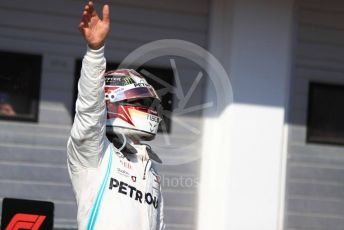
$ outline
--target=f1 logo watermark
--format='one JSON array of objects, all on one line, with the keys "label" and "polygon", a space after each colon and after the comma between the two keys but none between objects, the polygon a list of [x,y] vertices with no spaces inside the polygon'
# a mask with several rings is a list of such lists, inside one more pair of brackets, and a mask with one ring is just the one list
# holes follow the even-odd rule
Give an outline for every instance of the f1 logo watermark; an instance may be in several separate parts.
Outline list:
[{"label": "f1 logo watermark", "polygon": [[27,214],[23,213],[18,213],[14,215],[5,229],[6,230],[17,230],[21,229],[34,230],[39,230],[41,226],[46,218],[46,216],[44,215]]}]

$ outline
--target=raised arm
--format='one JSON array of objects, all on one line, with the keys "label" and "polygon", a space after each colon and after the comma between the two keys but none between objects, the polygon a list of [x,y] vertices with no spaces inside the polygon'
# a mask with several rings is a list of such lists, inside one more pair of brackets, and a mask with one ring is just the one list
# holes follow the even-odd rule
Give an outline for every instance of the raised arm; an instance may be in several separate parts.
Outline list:
[{"label": "raised arm", "polygon": [[79,29],[84,38],[91,49],[98,49],[105,45],[104,44],[110,28],[109,9],[108,5],[103,5],[103,19],[101,20],[97,14],[92,1],[89,1],[85,7],[82,15],[82,19],[79,25]]},{"label": "raised arm", "polygon": [[97,167],[106,147],[105,139],[106,125],[106,111],[104,93],[104,74],[106,66],[106,62],[104,56],[104,44],[110,27],[109,16],[109,5],[103,6],[103,20],[99,18],[94,8],[94,4],[91,0],[85,7],[82,15],[82,19],[79,26],[80,31],[87,43],[88,47],[82,63],[81,75],[78,85],[78,95],[76,103],[76,112],[70,138],[67,145],[68,159],[69,164],[72,170],[78,170],[84,168]]}]

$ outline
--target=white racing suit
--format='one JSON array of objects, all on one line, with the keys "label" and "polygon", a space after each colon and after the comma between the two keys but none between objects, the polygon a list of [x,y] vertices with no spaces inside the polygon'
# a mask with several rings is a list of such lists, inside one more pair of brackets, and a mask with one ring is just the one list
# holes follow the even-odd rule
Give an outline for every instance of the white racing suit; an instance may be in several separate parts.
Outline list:
[{"label": "white racing suit", "polygon": [[88,48],[86,55],[84,56],[78,88],[79,92],[76,104],[76,114],[67,147],[67,160],[69,172],[76,198],[78,207],[77,221],[79,230],[87,229],[108,230],[159,230],[164,229],[163,216],[163,201],[161,193],[160,178],[154,168],[154,164],[147,154],[146,145],[133,145],[138,153],[124,156],[106,137],[106,110],[104,92],[104,75],[106,64],[104,56],[104,46],[98,50],[92,50]]}]

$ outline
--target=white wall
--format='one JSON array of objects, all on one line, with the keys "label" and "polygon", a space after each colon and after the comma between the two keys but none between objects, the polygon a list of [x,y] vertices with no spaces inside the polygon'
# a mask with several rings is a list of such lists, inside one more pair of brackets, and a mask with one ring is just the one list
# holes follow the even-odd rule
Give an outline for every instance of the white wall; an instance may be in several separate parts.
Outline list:
[{"label": "white wall", "polygon": [[[234,102],[231,106],[227,106],[217,118],[206,118],[204,131],[205,135],[202,159],[200,202],[198,229],[273,230],[280,228],[282,222],[284,173],[285,155],[284,135],[285,125],[285,113],[288,95],[288,87],[291,65],[293,0],[284,1],[266,0],[259,1],[249,0],[226,1],[222,0],[213,0],[211,19],[210,50],[222,63],[230,76],[234,94]],[[211,92],[207,97],[214,97]]]}]

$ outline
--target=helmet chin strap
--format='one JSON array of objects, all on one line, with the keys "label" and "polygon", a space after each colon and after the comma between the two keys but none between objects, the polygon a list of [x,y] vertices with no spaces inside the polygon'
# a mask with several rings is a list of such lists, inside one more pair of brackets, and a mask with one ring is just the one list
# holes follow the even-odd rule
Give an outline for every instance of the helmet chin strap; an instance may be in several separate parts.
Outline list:
[{"label": "helmet chin strap", "polygon": [[120,151],[122,151],[125,147],[127,144],[128,143],[132,145],[133,144],[139,144],[140,142],[139,140],[132,138],[129,137],[123,133],[121,133],[119,134],[123,137],[121,138],[123,143],[121,147],[117,150]]},{"label": "helmet chin strap", "polygon": [[122,151],[125,147],[127,143],[127,138],[122,132],[121,135],[123,138],[123,142],[122,146],[118,149],[118,151]]}]

